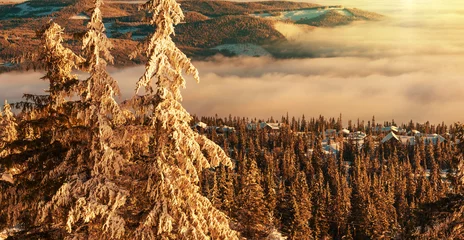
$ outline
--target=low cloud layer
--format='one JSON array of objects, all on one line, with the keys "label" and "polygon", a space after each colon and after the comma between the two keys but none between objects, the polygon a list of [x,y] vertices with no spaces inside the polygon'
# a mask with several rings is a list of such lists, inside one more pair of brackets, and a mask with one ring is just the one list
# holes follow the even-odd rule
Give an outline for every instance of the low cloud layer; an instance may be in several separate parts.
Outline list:
[{"label": "low cloud layer", "polygon": [[[184,105],[191,113],[210,116],[217,114],[221,116],[233,115],[264,118],[272,116],[279,117],[287,113],[297,116],[315,116],[321,115],[336,117],[341,112],[345,119],[359,119],[369,120],[374,114],[378,120],[395,120],[401,122],[412,120],[421,122],[430,121],[437,123],[443,121],[450,123],[464,119],[464,113],[460,110],[464,104],[464,84],[462,80],[464,69],[460,67],[464,61],[464,57],[458,56],[440,59],[427,56],[412,56],[373,60],[362,58],[330,58],[287,60],[276,60],[269,58],[253,58],[249,57],[229,58],[218,57],[211,61],[194,63],[200,71],[201,83],[197,84],[190,78],[186,88],[183,92]],[[144,69],[142,66],[113,71],[112,75],[120,82],[125,97],[131,96],[137,76],[141,75]]]},{"label": "low cloud layer", "polygon": [[[375,1],[359,0],[331,1],[321,1],[326,4],[342,4],[346,6],[363,8],[385,14],[390,13],[388,19],[380,22],[362,23],[341,27],[308,31],[294,25],[276,25],[290,40],[287,51],[305,52],[314,57],[301,59],[283,59],[243,57],[231,58],[215,57],[206,61],[194,62],[200,73],[201,83],[197,84],[190,78],[184,94],[184,106],[193,114],[211,116],[215,114],[226,116],[230,114],[238,116],[265,118],[272,116],[277,118],[288,113],[294,116],[316,117],[321,114],[327,117],[337,117],[341,112],[344,119],[357,119],[370,120],[374,114],[378,121],[388,121],[407,122],[411,120],[422,122],[429,120],[434,123],[464,121],[464,80],[464,39],[462,33],[464,18],[463,3],[452,0],[446,1],[446,5],[438,0],[421,1],[421,5],[412,1]],[[42,93],[48,85],[39,79],[40,73],[0,74],[0,97],[15,101],[25,92]],[[111,74],[120,84],[123,95],[121,100],[132,96],[136,81],[143,72],[144,66],[112,70]]]},{"label": "low cloud layer", "polygon": [[[464,57],[455,56],[454,60],[442,59],[447,64],[438,64],[434,61],[425,61],[429,56],[417,56],[417,57],[380,59],[375,61],[370,61],[363,58],[341,58],[282,60],[276,61],[260,58],[251,58],[223,59],[218,62],[196,64],[202,74],[202,82],[199,86],[190,83],[185,93],[186,105],[191,112],[207,115],[219,114],[226,115],[230,113],[246,116],[267,117],[271,115],[280,116],[288,112],[292,115],[316,116],[320,114],[327,116],[337,116],[340,112],[348,119],[369,119],[374,115],[380,120],[394,120],[406,122],[412,119],[416,121],[451,122],[464,119],[464,114],[461,110],[464,102],[462,77],[464,73],[461,67]],[[227,66],[227,71],[222,71],[222,66]]]},{"label": "low cloud layer", "polygon": [[[461,78],[464,74],[464,56],[443,56],[439,57],[416,56],[388,58],[373,60],[362,58],[328,58],[288,60],[276,60],[269,58],[253,58],[249,57],[231,58],[218,57],[208,62],[194,62],[200,71],[201,81],[198,85],[189,77],[187,87],[183,92],[185,106],[190,113],[211,116],[215,114],[222,116],[232,115],[265,118],[272,116],[279,117],[287,112],[291,115],[300,116],[304,114],[308,117],[321,115],[336,117],[341,112],[345,119],[359,119],[369,120],[374,114],[379,121],[394,119],[402,123],[411,120],[422,122],[429,120],[436,123],[443,121],[450,123],[464,120],[462,109],[464,105],[464,83]],[[18,101],[23,93],[34,93],[41,94],[48,84],[40,79],[41,73],[9,73],[0,75],[1,88],[0,93],[1,98],[11,101]],[[119,82],[123,95],[120,100],[131,97],[138,77],[144,72],[144,66],[122,69],[111,69],[111,75]]]}]

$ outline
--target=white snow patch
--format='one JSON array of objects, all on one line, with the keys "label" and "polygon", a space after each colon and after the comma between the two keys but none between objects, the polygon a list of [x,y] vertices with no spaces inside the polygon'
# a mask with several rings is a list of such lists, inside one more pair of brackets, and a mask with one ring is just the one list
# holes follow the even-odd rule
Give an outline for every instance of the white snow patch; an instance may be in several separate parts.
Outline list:
[{"label": "white snow patch", "polygon": [[113,23],[103,23],[106,30],[105,32],[108,38],[111,38],[112,37],[111,30]]},{"label": "white snow patch", "polygon": [[13,63],[9,62],[2,62],[4,63],[0,62],[0,66],[3,67],[12,67],[15,65]]},{"label": "white snow patch", "polygon": [[[42,16],[46,16],[58,11],[64,7],[53,7],[47,11],[42,12],[42,11],[38,13],[34,13],[34,15],[39,17]],[[45,8],[36,8],[39,9],[47,9]]]},{"label": "white snow patch", "polygon": [[4,240],[8,238],[10,236],[14,236],[15,233],[22,231],[22,229],[21,225],[18,225],[12,228],[4,229],[4,230],[0,232],[0,240]]},{"label": "white snow patch", "polygon": [[79,20],[86,20],[90,19],[88,16],[82,13],[81,13],[77,15],[75,15],[73,16],[68,19]]},{"label": "white snow patch", "polygon": [[15,8],[21,9],[19,13],[10,13],[5,16],[6,17],[20,17],[28,15],[31,15],[37,17],[49,15],[62,9],[64,7],[58,7],[54,6],[50,7],[36,7],[30,6],[28,2],[26,2],[21,4],[15,5]]},{"label": "white snow patch", "polygon": [[316,9],[306,9],[302,10],[284,11],[279,13],[281,14],[277,15],[268,13],[254,14],[251,15],[254,16],[264,18],[270,18],[278,20],[287,20],[298,21],[302,19],[312,19],[320,16],[328,12],[329,11],[333,10],[343,15],[348,16],[353,16],[353,14],[344,8],[320,8]]},{"label": "white snow patch", "polygon": [[[105,28],[107,37],[109,38],[113,37],[114,32],[117,32],[123,34],[130,32],[135,32],[139,29],[136,27],[129,27],[131,26],[125,27],[114,27],[114,25],[111,21],[110,23],[104,23]],[[139,38],[143,38],[146,36],[136,36],[135,39]],[[134,37],[133,38],[134,40]]]},{"label": "white snow patch", "polygon": [[243,44],[226,44],[217,46],[211,49],[220,50],[227,50],[233,53],[238,55],[251,56],[270,56],[271,54],[266,50],[262,47],[254,44],[247,43]]},{"label": "white snow patch", "polygon": [[28,4],[30,3],[25,3],[17,5],[16,4],[15,8],[19,8],[21,11],[17,14],[20,15],[24,15],[28,13],[33,11],[35,8],[32,7]]},{"label": "white snow patch", "polygon": [[148,36],[142,35],[132,35],[132,39],[135,40],[141,40],[146,38]]},{"label": "white snow patch", "polygon": [[12,174],[8,172],[3,172],[5,173],[0,174],[1,175],[0,180],[1,181],[10,182],[8,183],[14,184],[14,179]]},{"label": "white snow patch", "polygon": [[350,17],[354,16],[351,12],[345,9],[339,9],[337,10],[336,11],[336,12],[342,15],[344,15]]},{"label": "white snow patch", "polygon": [[138,30],[138,28],[136,27],[120,27],[122,28],[111,29],[114,31],[124,34],[128,32],[134,32]]},{"label": "white snow patch", "polygon": [[[448,176],[448,172],[450,171],[446,170],[440,170],[439,173],[441,180],[447,180]],[[425,170],[425,174],[427,178],[431,178],[430,177],[431,174],[430,169],[426,169],[428,170]]]}]

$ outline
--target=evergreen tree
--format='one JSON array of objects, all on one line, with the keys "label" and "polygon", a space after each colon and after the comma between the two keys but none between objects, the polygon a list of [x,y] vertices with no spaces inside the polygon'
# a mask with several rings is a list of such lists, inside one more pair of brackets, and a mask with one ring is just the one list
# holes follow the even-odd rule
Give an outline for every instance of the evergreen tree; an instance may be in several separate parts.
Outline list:
[{"label": "evergreen tree", "polygon": [[[179,89],[185,86],[185,80],[182,75],[182,71],[192,75],[198,81],[198,73],[190,61],[175,45],[170,36],[174,33],[174,25],[180,23],[183,17],[179,4],[174,0],[148,0],[141,8],[153,13],[150,23],[156,26],[156,31],[141,45],[147,47],[146,53],[148,60],[145,73],[137,83],[137,91],[145,87],[146,97],[153,107],[151,115],[151,127],[155,132],[153,143],[153,158],[150,165],[147,192],[152,202],[151,209],[148,214],[138,225],[135,236],[148,239],[161,238],[193,239],[216,238],[225,238],[234,239],[238,234],[229,228],[227,217],[221,212],[213,207],[206,197],[201,195],[198,188],[199,174],[205,169],[216,166],[222,163],[226,166],[232,167],[231,162],[222,149],[210,140],[193,131],[189,125],[191,117],[181,105],[182,97]],[[156,92],[151,84],[152,78],[156,80]],[[205,151],[212,161],[208,160],[201,151]]]},{"label": "evergreen tree", "polygon": [[[102,231],[113,238],[121,238],[125,233],[125,222],[119,211],[126,201],[129,192],[117,183],[117,178],[125,161],[120,151],[116,150],[118,144],[115,138],[113,128],[125,123],[125,118],[114,98],[115,94],[118,90],[116,81],[109,76],[106,70],[107,61],[112,62],[110,51],[111,45],[106,37],[100,9],[102,1],[96,0],[92,12],[91,20],[87,26],[88,30],[83,38],[83,52],[86,58],[84,69],[90,72],[90,77],[84,81],[80,90],[83,105],[80,111],[84,113],[76,116],[88,130],[89,139],[79,151],[71,146],[65,163],[69,163],[75,157],[82,159],[78,164],[77,171],[69,175],[67,181],[56,191],[51,200],[44,203],[40,222],[46,223],[56,211],[67,211],[66,228],[71,236],[84,236],[91,237]],[[57,74],[57,79],[51,80],[51,99],[56,98],[53,93],[54,81],[58,80],[61,75]],[[70,75],[71,65],[66,68],[64,73]],[[87,229],[83,230],[81,221],[85,221]],[[74,80],[71,76],[62,75],[67,79]],[[68,50],[63,53],[71,55]],[[46,76],[53,77],[53,73]],[[58,63],[56,67],[61,67]]]},{"label": "evergreen tree", "polygon": [[455,193],[458,194],[464,195],[464,124],[456,123],[455,126],[456,138],[459,143],[457,144],[454,156],[452,162],[451,167],[451,171],[448,177],[451,181]]},{"label": "evergreen tree", "polygon": [[369,238],[369,230],[368,226],[369,220],[369,181],[366,170],[365,165],[361,159],[357,157],[352,167],[352,185],[351,204],[352,208],[349,220],[352,225],[356,226],[353,230],[353,237],[356,239],[365,239]]},{"label": "evergreen tree", "polygon": [[237,197],[237,214],[236,218],[244,237],[251,239],[262,239],[269,234],[272,226],[271,215],[264,201],[264,192],[260,184],[260,174],[255,161],[253,160],[249,160],[250,165],[244,177],[245,178],[243,187],[240,191]]},{"label": "evergreen tree", "polygon": [[[81,58],[61,46],[62,29],[53,23],[43,32],[45,51],[45,67],[50,85],[49,96],[26,96],[32,103],[27,102],[22,105],[24,113],[20,123],[24,130],[19,134],[22,152],[18,154],[4,151],[14,145],[14,141],[7,147],[2,147],[2,162],[12,162],[26,167],[18,176],[18,183],[13,186],[1,186],[2,197],[0,219],[6,219],[6,225],[11,226],[22,223],[26,228],[21,238],[35,238],[37,234],[53,239],[94,239],[98,238],[113,239],[123,238],[136,239],[236,239],[239,235],[229,228],[227,216],[215,209],[209,200],[199,193],[199,177],[201,172],[222,163],[230,168],[233,164],[218,145],[191,130],[188,124],[191,118],[181,105],[180,87],[186,83],[181,74],[184,69],[198,77],[196,70],[185,56],[172,42],[173,24],[179,23],[183,16],[179,6],[175,1],[150,1],[143,6],[153,12],[152,23],[158,26],[149,40],[147,72],[140,80],[137,88],[146,87],[147,96],[137,97],[130,101],[136,109],[146,108],[151,120],[150,126],[135,125],[131,113],[120,108],[114,98],[118,91],[117,84],[106,71],[107,62],[113,62],[110,52],[111,44],[106,37],[100,9],[102,1],[96,0],[83,42],[83,53],[86,59],[81,66]],[[70,71],[78,66],[90,73],[90,77],[84,81],[78,81]],[[82,99],[67,103],[66,98],[77,92]],[[150,81],[153,77],[157,79],[157,91],[151,91]],[[51,116],[55,123],[39,125],[47,116]],[[56,118],[57,114],[68,115],[66,119]],[[27,159],[26,165],[19,159]],[[8,118],[12,115],[6,110]]]},{"label": "evergreen tree", "polygon": [[[270,154],[266,152],[264,154],[264,158],[266,162],[263,179],[264,178],[263,182],[264,186],[263,188],[264,192],[266,201],[266,205],[269,210],[273,220],[277,221],[279,220],[273,216],[277,216],[275,211],[277,206],[277,194],[276,173],[279,169],[275,167],[275,162],[274,157]],[[274,225],[278,223],[274,222]]]},{"label": "evergreen tree", "polygon": [[296,177],[292,184],[291,191],[291,204],[293,207],[293,219],[291,233],[291,239],[311,239],[312,235],[311,230],[309,226],[309,222],[311,217],[311,208],[312,210],[311,201],[311,196],[306,182],[306,178],[305,173],[299,172]]},{"label": "evergreen tree", "polygon": [[329,219],[328,212],[329,206],[330,192],[328,191],[328,187],[326,187],[324,177],[322,171],[323,170],[319,170],[311,188],[313,190],[311,194],[312,198],[312,208],[313,206],[312,216],[311,227],[313,231],[314,238],[319,239],[326,237],[328,235],[329,227]]},{"label": "evergreen tree", "polygon": [[221,208],[228,216],[230,216],[232,212],[234,205],[235,197],[235,193],[233,183],[233,179],[231,175],[234,173],[228,168],[222,165],[220,165],[219,172],[219,177],[218,181],[220,197],[221,201],[222,201]]},{"label": "evergreen tree", "polygon": [[1,117],[1,121],[0,123],[1,129],[0,149],[1,149],[0,153],[0,157],[4,157],[10,154],[11,154],[11,150],[7,148],[8,144],[13,142],[13,141],[17,140],[18,136],[16,119],[15,118],[11,110],[11,108],[10,104],[8,104],[7,100],[5,100],[3,108],[3,113]]},{"label": "evergreen tree", "polygon": [[[76,77],[70,73],[82,59],[74,54],[68,49],[62,46],[62,40],[63,29],[53,22],[49,22],[38,34],[43,44],[39,60],[46,71],[46,75],[42,78],[49,81],[49,95],[35,95],[25,94],[26,101],[15,105],[22,110],[18,125],[24,130],[16,135],[18,141],[12,142],[3,150],[15,149],[12,153],[3,151],[2,161],[11,163],[18,170],[16,178],[19,182],[4,192],[8,194],[4,197],[9,200],[7,224],[14,225],[19,221],[26,226],[26,231],[33,229],[32,234],[37,231],[46,231],[47,226],[52,226],[56,223],[61,223],[60,227],[53,228],[59,235],[64,234],[63,228],[69,208],[63,209],[58,206],[54,219],[48,218],[49,210],[46,206],[54,194],[64,183],[67,177],[73,175],[73,164],[69,164],[70,143],[74,137],[84,137],[69,127],[76,121],[73,115],[76,109],[74,102],[67,102],[65,98],[74,95],[79,87]],[[7,111],[7,116],[12,117],[11,111]]]}]

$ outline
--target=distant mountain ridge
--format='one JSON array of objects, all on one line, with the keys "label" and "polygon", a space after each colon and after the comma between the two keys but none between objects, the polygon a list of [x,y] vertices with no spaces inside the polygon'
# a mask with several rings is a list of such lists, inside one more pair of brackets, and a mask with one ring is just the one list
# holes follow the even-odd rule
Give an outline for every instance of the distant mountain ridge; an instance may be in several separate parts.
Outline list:
[{"label": "distant mountain ridge", "polygon": [[[176,35],[174,39],[181,49],[193,58],[203,58],[220,53],[227,56],[239,54],[217,46],[235,44],[253,44],[271,50],[276,43],[286,42],[285,38],[274,26],[276,22],[282,22],[309,25],[315,27],[331,27],[349,24],[354,21],[364,21],[379,20],[384,17],[378,14],[355,9],[346,9],[342,6],[325,6],[309,3],[282,1],[242,2],[200,0],[196,1],[179,1],[185,14],[185,21],[176,27]],[[0,41],[0,63],[10,63],[11,59],[22,60],[27,58],[27,54],[34,52],[39,43],[35,38],[35,31],[52,18],[66,29],[66,43],[75,50],[79,50],[80,41],[74,38],[84,31],[87,20],[89,5],[81,1],[69,0],[31,0],[23,3],[0,5]],[[129,60],[127,56],[135,47],[139,41],[152,32],[154,28],[144,22],[149,13],[140,14],[137,9],[141,1],[107,1],[102,8],[107,33],[113,42],[115,47],[113,51],[116,66],[125,66],[139,63],[144,59]],[[1,64],[0,71],[7,71],[26,68],[24,65]],[[298,21],[286,16],[292,16],[300,14]],[[23,38],[33,39],[24,43]],[[342,15],[349,12],[348,16]]]}]

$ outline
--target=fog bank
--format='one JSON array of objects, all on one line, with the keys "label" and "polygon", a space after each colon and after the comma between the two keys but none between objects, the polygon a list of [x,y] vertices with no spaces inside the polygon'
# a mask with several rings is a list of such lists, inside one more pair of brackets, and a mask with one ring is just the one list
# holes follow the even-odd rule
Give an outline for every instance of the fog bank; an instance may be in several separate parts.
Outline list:
[{"label": "fog bank", "polygon": [[[243,57],[227,58],[217,56],[206,61],[193,62],[200,72],[201,84],[196,84],[190,78],[184,94],[184,105],[191,114],[204,115],[237,116],[267,118],[271,116],[278,117],[287,113],[294,116],[316,117],[321,114],[327,117],[337,117],[341,112],[345,119],[359,119],[370,120],[374,114],[378,121],[388,121],[407,122],[411,120],[422,122],[429,121],[436,123],[443,121],[450,123],[464,120],[464,82],[464,39],[461,34],[464,27],[464,2],[453,0],[442,1],[434,0],[414,1],[320,0],[311,2],[325,4],[340,4],[350,7],[356,7],[385,14],[387,18],[380,22],[360,22],[348,26],[311,30],[303,29],[296,25],[280,24],[275,25],[289,40],[289,44],[281,46],[291,53],[306,53],[314,58],[296,59],[283,59]],[[19,100],[22,93],[42,93],[48,84],[40,80],[41,73],[8,73],[0,75],[0,99]],[[123,95],[120,100],[131,97],[138,77],[143,73],[144,66],[110,70],[111,74],[120,84]]]},{"label": "fog bank", "polygon": [[[398,123],[412,120],[422,122],[429,121],[437,123],[443,121],[450,123],[464,119],[462,108],[464,104],[464,83],[462,82],[464,57],[458,56],[440,58],[423,55],[372,60],[364,58],[332,58],[277,60],[270,58],[254,58],[250,57],[228,58],[218,57],[207,62],[194,62],[200,73],[201,81],[198,85],[189,77],[187,87],[183,92],[185,108],[192,114],[213,116],[215,114],[222,116],[234,115],[260,118],[279,117],[288,113],[294,116],[300,116],[304,114],[308,117],[321,115],[336,117],[341,112],[345,119],[359,119],[369,120],[374,114],[378,121],[395,119]],[[42,93],[48,85],[40,79],[40,73],[0,74],[0,80],[3,84],[0,93],[1,97],[17,101],[23,92]],[[143,66],[122,69],[111,69],[111,75],[119,82],[123,95],[120,100],[131,97],[134,93],[135,83],[144,70]]]}]

